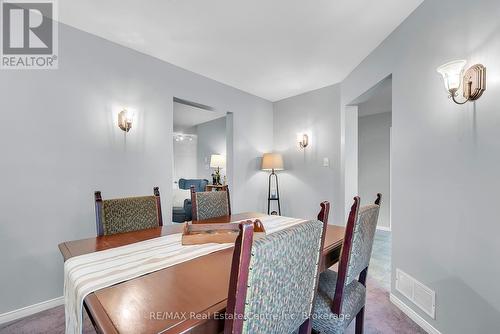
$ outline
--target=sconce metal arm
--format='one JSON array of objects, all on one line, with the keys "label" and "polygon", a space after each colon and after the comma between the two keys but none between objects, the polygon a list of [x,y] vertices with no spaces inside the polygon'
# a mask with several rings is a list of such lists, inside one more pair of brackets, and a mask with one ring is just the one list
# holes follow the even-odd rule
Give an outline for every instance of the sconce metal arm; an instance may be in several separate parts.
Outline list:
[{"label": "sconce metal arm", "polygon": [[472,88],[472,81],[468,81],[467,83],[468,87],[469,96],[467,97],[465,101],[461,102],[457,101],[456,97],[457,95],[457,89],[454,89],[450,90],[450,96],[455,103],[459,105],[461,105],[465,104],[470,101],[471,101],[470,97],[470,93]]},{"label": "sconce metal arm", "polygon": [[461,105],[466,104],[469,100],[470,102],[470,99],[466,99],[464,102],[460,102],[456,100],[455,96],[457,95],[453,94],[452,93],[451,97],[454,102],[459,105]]}]

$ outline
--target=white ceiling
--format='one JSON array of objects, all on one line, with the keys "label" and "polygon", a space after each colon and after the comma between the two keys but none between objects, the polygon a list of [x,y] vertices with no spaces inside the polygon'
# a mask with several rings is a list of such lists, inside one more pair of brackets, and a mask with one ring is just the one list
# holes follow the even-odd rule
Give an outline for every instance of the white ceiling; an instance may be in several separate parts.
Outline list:
[{"label": "white ceiling", "polygon": [[183,104],[182,103],[174,102],[173,115],[173,128],[174,132],[184,133],[188,133],[191,128],[197,125],[226,116],[226,113],[206,110]]},{"label": "white ceiling", "polygon": [[72,0],[60,2],[60,21],[67,24],[155,57],[269,100],[274,101],[340,82],[414,10],[424,0],[244,0],[105,0]]}]

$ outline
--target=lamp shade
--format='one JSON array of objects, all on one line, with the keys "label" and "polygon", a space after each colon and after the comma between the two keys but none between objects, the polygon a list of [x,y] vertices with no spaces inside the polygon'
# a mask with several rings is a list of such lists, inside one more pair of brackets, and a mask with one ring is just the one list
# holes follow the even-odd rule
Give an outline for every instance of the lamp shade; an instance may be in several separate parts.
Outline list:
[{"label": "lamp shade", "polygon": [[273,153],[265,153],[263,156],[262,161],[262,165],[261,169],[264,170],[284,170],[284,168],[283,159],[281,154]]},{"label": "lamp shade", "polygon": [[226,162],[225,156],[216,154],[212,154],[214,155],[211,155],[210,163],[210,167],[213,168],[225,168],[225,164]]},{"label": "lamp shade", "polygon": [[436,71],[443,76],[445,87],[447,91],[456,90],[460,88],[462,81],[464,68],[467,60],[457,60],[445,64],[441,66]]}]

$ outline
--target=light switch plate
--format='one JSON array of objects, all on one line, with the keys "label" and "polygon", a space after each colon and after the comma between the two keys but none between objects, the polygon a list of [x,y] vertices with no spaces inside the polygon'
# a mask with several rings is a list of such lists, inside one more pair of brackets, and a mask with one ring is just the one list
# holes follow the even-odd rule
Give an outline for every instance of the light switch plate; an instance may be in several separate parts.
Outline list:
[{"label": "light switch plate", "polygon": [[323,159],[323,167],[329,167],[329,158],[325,157]]}]

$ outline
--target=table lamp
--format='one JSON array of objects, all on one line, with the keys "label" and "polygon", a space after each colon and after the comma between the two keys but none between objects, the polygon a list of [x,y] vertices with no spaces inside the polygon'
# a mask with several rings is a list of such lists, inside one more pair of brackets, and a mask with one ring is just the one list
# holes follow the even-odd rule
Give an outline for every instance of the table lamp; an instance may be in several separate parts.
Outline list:
[{"label": "table lamp", "polygon": [[225,156],[217,154],[212,154],[214,155],[211,155],[210,163],[210,167],[215,169],[215,176],[213,180],[213,184],[216,185],[221,185],[222,183],[221,184],[220,168],[224,168],[225,166],[226,161]]},{"label": "table lamp", "polygon": [[[269,175],[268,196],[268,214],[270,214],[270,205],[271,201],[277,201],[278,207],[278,212],[273,211],[271,214],[277,214],[281,215],[279,193],[278,182],[278,178],[275,172],[276,171],[284,170],[284,167],[282,155],[277,153],[265,153],[262,159],[262,165],[261,169],[267,171],[271,171],[271,174]],[[276,188],[276,192],[272,194],[271,191],[271,185],[273,176],[274,177]]]}]

